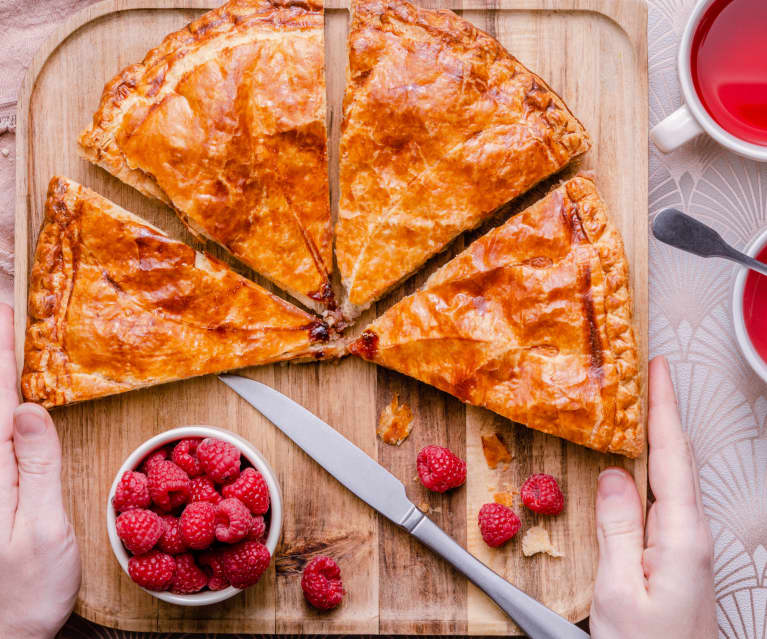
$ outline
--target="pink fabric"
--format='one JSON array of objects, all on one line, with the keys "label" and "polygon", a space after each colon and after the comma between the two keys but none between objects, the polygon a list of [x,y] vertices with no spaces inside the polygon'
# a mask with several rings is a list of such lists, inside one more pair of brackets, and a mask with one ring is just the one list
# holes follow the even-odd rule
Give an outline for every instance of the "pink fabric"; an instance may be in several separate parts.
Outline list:
[{"label": "pink fabric", "polygon": [[0,204],[0,276],[0,301],[13,304],[13,235],[15,191],[15,134],[16,102],[22,78],[34,52],[55,27],[69,15],[95,1],[93,0],[0,0],[0,81]]}]

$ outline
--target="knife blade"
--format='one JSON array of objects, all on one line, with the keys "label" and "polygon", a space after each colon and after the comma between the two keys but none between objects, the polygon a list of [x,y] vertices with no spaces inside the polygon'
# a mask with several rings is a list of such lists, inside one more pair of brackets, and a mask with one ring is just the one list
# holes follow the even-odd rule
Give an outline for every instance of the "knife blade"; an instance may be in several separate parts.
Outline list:
[{"label": "knife blade", "polygon": [[486,566],[463,548],[433,522],[407,498],[403,483],[354,444],[302,406],[269,386],[237,375],[220,375],[219,379],[254,407],[344,486],[369,505],[419,540],[450,563],[481,589],[514,620],[521,629],[533,639],[585,639],[589,635],[511,584]]}]

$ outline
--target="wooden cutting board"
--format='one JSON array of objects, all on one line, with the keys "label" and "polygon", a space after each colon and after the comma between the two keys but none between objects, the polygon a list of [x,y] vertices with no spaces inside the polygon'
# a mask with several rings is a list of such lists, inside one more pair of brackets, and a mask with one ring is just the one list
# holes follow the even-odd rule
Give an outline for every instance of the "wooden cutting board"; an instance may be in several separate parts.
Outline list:
[{"label": "wooden cutting board", "polygon": [[[130,630],[278,633],[364,633],[509,634],[517,630],[491,602],[444,563],[339,486],[259,414],[211,376],[55,410],[54,416],[63,442],[65,500],[82,549],[83,581],[76,612],[98,623]],[[601,469],[616,463],[633,472],[644,495],[646,462],[601,455],[514,424],[405,377],[350,357],[340,362],[247,369],[244,373],[275,387],[326,420],[399,477],[415,504],[429,505],[433,519],[492,568],[573,621],[588,615],[596,564],[594,522],[595,480]],[[155,433],[183,424],[215,424],[241,433],[262,450],[280,476],[286,503],[283,543],[270,571],[256,588],[221,605],[204,608],[182,608],[160,603],[134,586],[121,571],[110,550],[104,523],[108,488],[121,462],[136,446]],[[648,112],[646,8],[641,0],[456,0],[447,5],[499,39],[520,60],[541,75],[559,92],[591,133],[595,144],[579,168],[596,171],[599,187],[622,234],[630,261],[642,360],[647,356],[647,124]],[[104,83],[127,64],[137,61],[167,33],[180,28],[213,4],[207,0],[106,0],[81,12],[62,25],[35,56],[21,91],[17,127],[16,272],[17,343],[20,358],[24,332],[28,272],[43,214],[43,201],[49,178],[57,173],[77,180],[193,245],[199,246],[170,211],[78,157],[75,140],[96,107]],[[542,521],[518,507],[525,528],[542,522],[565,557],[522,557],[520,538],[498,550],[483,544],[476,523],[478,509],[498,488],[516,490],[533,471],[558,476],[568,501],[564,514]],[[326,24],[327,71],[333,208],[337,206],[337,150],[346,58],[347,0],[328,0]],[[339,560],[348,594],[340,609],[321,616],[307,607],[300,592],[300,572],[308,556],[326,552]],[[446,495],[428,495],[415,478],[415,457],[424,444],[444,444],[469,460],[467,486]],[[376,418],[395,393],[412,408],[416,422],[411,437],[399,448],[385,446],[375,439]],[[362,317],[355,330],[423,283],[427,275],[478,235],[464,238]],[[500,432],[515,456],[507,470],[489,471],[482,456],[480,433]],[[533,201],[556,181],[552,180],[510,207],[501,218]]]}]

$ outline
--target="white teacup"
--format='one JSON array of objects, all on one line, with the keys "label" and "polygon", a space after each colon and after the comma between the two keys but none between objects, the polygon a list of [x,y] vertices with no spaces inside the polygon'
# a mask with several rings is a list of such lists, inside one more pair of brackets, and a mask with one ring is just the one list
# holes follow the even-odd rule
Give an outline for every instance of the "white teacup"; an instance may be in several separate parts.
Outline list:
[{"label": "white teacup", "polygon": [[740,155],[756,161],[767,162],[767,147],[744,141],[725,130],[711,117],[704,107],[693,84],[691,69],[691,47],[694,35],[705,12],[715,0],[699,0],[687,22],[678,53],[678,72],[685,104],[658,124],[651,130],[650,135],[657,147],[664,153],[668,153],[700,134],[707,133],[723,146]]}]

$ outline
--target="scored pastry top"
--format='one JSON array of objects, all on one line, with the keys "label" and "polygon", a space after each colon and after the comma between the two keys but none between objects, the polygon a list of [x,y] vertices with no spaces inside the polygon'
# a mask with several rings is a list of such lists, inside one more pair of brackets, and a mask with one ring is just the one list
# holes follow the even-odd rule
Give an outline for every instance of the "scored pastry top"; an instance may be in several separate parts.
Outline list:
[{"label": "scored pastry top", "polygon": [[421,290],[400,301],[372,323],[350,347],[350,352],[433,385],[470,404],[486,407],[514,421],[595,449],[636,457],[643,451],[645,438],[637,347],[633,326],[628,266],[620,234],[606,216],[605,205],[592,180],[578,176],[559,187],[546,197],[482,237],[432,275]]},{"label": "scored pastry top", "polygon": [[28,319],[21,387],[24,398],[51,407],[174,380],[251,365],[308,357],[322,357],[331,353],[327,326],[315,317],[272,294],[217,261],[196,251],[72,180],[56,177],[51,180],[45,207],[45,219],[38,242],[29,285]]},{"label": "scored pastry top", "polygon": [[237,258],[304,303],[321,311],[335,306],[330,280],[332,268],[332,234],[328,192],[323,4],[296,0],[233,0],[168,36],[139,63],[125,68],[106,85],[92,124],[82,134],[78,143],[84,156],[135,188],[172,206],[191,231],[221,244]]},{"label": "scored pastry top", "polygon": [[349,299],[349,315],[357,314],[410,274],[462,232],[478,225],[499,207],[524,192],[590,148],[589,135],[560,98],[538,77],[507,52],[497,41],[451,11],[423,9],[402,0],[358,0],[353,2],[349,41],[349,59],[340,152],[340,207],[336,233],[336,259]]}]

